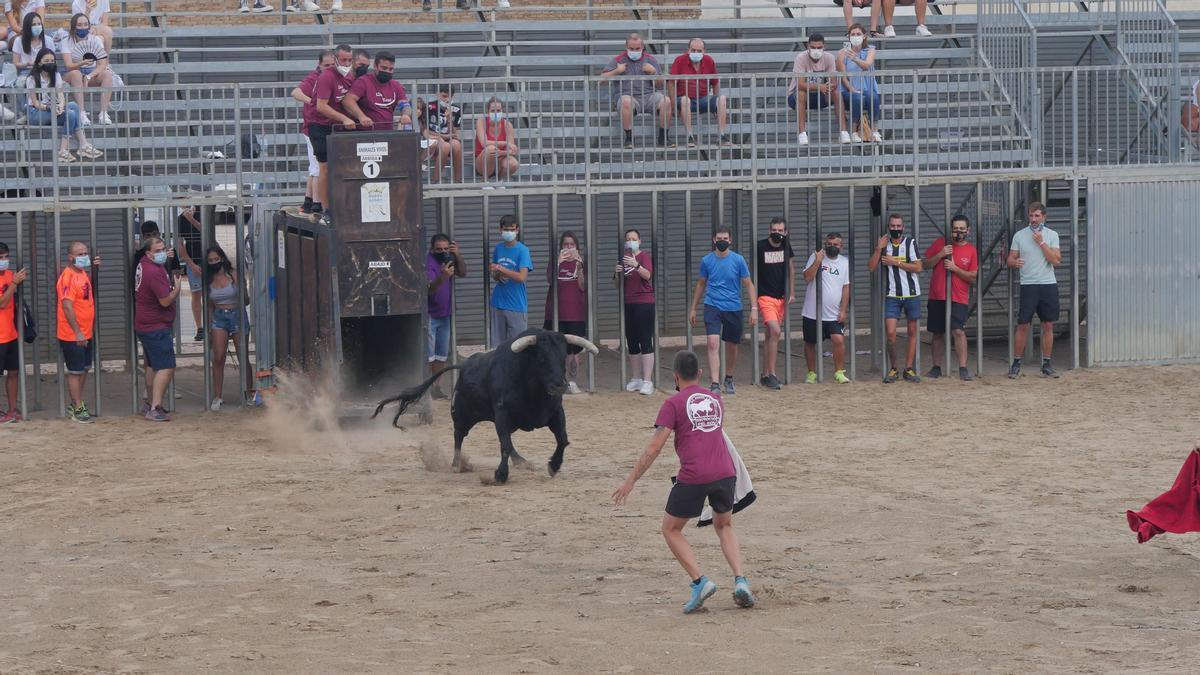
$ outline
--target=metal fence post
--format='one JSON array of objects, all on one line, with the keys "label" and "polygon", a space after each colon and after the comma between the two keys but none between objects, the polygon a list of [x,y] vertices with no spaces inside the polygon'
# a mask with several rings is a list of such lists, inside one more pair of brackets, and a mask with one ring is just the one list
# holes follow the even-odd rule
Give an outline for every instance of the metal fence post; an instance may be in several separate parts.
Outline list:
[{"label": "metal fence post", "polygon": [[[944,375],[948,377],[951,372],[951,352],[954,340],[951,322],[952,318],[953,288],[953,276],[949,268],[943,261],[945,280],[944,325],[943,339],[944,355]],[[944,212],[943,235],[944,244],[953,247],[953,243],[951,231],[951,219],[953,218],[951,200],[951,185],[947,182],[944,186]],[[939,365],[934,361],[933,366]]]},{"label": "metal fence post", "polygon": [[1071,324],[1070,329],[1071,351],[1071,369],[1078,369],[1080,365],[1080,295],[1081,291],[1079,267],[1080,252],[1079,245],[1079,179],[1075,176],[1071,181],[1071,226],[1070,230],[1072,259],[1070,272],[1071,298]]},{"label": "metal fence post", "polygon": [[[821,383],[825,383],[824,372],[823,298],[822,275],[819,264],[813,281],[815,293],[814,309],[817,341],[816,348],[816,364],[817,380]],[[819,185],[815,188],[816,202],[816,210],[814,222],[814,251],[822,251],[823,209],[823,187]]]},{"label": "metal fence post", "polygon": [[[659,287],[657,283],[664,275],[660,270],[658,250],[663,240],[660,229],[661,225],[658,209],[659,192],[652,192],[650,196],[651,200],[651,233],[652,245],[651,252],[652,270],[651,285],[656,291]],[[655,303],[655,316],[653,322],[653,346],[652,353],[653,371],[651,380],[656,391],[660,389],[660,361],[657,352],[661,351],[660,344],[661,339],[657,309],[657,303]]]},{"label": "metal fence post", "polygon": [[855,188],[852,184],[848,189],[848,220],[846,253],[850,277],[850,284],[851,290],[848,300],[847,316],[849,324],[849,352],[848,356],[850,375],[852,381],[857,378],[856,362],[857,358],[855,306],[853,276],[855,257],[854,249],[855,239]]},{"label": "metal fence post", "polygon": [[[791,384],[792,365],[791,320],[792,306],[785,303],[783,333],[784,359],[784,367],[785,373],[783,378],[784,384]],[[782,215],[786,228],[791,232],[792,224],[790,218],[790,188],[783,187],[783,210]],[[789,279],[789,283],[794,283],[794,279]],[[803,308],[803,296],[801,302]]]},{"label": "metal fence post", "polygon": [[1014,348],[1014,273],[1013,268],[1007,265],[1007,254],[1011,249],[1015,228],[1014,214],[1016,198],[1014,181],[1010,179],[1007,183],[1008,187],[1006,221],[1008,233],[1007,247],[1001,251],[1001,258],[1005,260],[1007,297],[1008,359],[1006,365],[1011,364],[1015,355]]},{"label": "metal fence post", "polygon": [[[984,325],[983,316],[984,312],[983,289],[978,276],[975,283],[977,299],[976,306],[976,322],[977,326],[976,341],[976,376],[982,377],[984,368],[983,347]],[[983,182],[976,182],[976,244],[977,252],[984,252],[983,212],[984,186]],[[981,273],[985,261],[980,260],[979,264]]]},{"label": "metal fence post", "polygon": [[[130,378],[131,414],[140,412],[138,384],[138,352],[137,341],[133,325],[133,303],[129,301],[126,305],[125,325],[128,339],[127,366]],[[126,211],[126,259],[131,260],[135,248],[135,233],[139,230],[135,227],[134,214],[134,209],[130,206]],[[133,290],[127,274],[123,284],[125,291],[125,295],[128,299],[133,297]]]},{"label": "metal fence post", "polygon": [[[597,277],[596,272],[597,267],[596,258],[597,253],[593,197],[589,190],[584,193],[584,215],[585,237],[587,244],[586,266],[588,278],[594,281]],[[596,292],[586,294],[588,339],[595,344],[599,342],[599,332],[596,320]],[[595,382],[595,355],[588,351],[588,392],[596,391]],[[617,357],[621,358],[618,350]]]},{"label": "metal fence post", "polygon": [[[102,416],[102,365],[100,332],[101,320],[101,304],[98,300],[97,292],[99,271],[99,267],[93,267],[93,297],[96,301],[93,319],[93,388],[95,403],[95,416]],[[96,212],[93,207],[89,212],[89,248],[94,256],[100,256],[96,234]]]},{"label": "metal fence post", "polygon": [[[62,244],[60,214],[57,207],[53,216],[54,248],[50,259],[56,263],[48,267],[50,296],[55,310],[48,313],[55,317],[54,326],[56,335],[58,327],[57,312],[58,298],[56,272],[62,272],[58,265],[61,260],[65,265],[65,255],[61,259],[63,249]],[[57,352],[57,362],[58,416],[65,416],[66,409],[66,383],[65,362],[60,348]],[[56,122],[53,126],[57,126]]]},{"label": "metal fence post", "polygon": [[[24,419],[29,417],[29,410],[27,398],[24,320],[22,314],[24,307],[16,304],[24,301],[25,295],[18,289],[11,299],[13,303],[15,321],[17,330],[17,349],[19,377],[18,382],[18,404],[20,412]],[[16,220],[15,263],[10,263],[10,269],[19,270],[27,266],[24,247],[24,233],[23,212],[17,211],[15,215]],[[35,378],[40,377],[40,373],[35,373]],[[34,308],[36,308],[36,295],[34,299]]]},{"label": "metal fence post", "polygon": [[621,269],[621,273],[617,274],[618,308],[618,334],[617,338],[619,362],[619,380],[617,384],[618,390],[623,392],[628,374],[627,367],[627,360],[629,356],[629,344],[624,340],[625,334],[625,267],[623,261],[625,254],[625,193],[622,191],[617,194],[617,235],[618,245],[617,264]]},{"label": "metal fence post", "polygon": [[484,274],[483,279],[483,322],[485,351],[496,347],[491,342],[490,328],[491,324],[491,308],[490,303],[492,276],[490,272],[490,265],[493,261],[489,245],[490,206],[489,197],[485,194],[482,198],[481,241]]},{"label": "metal fence post", "polygon": [[684,191],[684,223],[685,227],[684,236],[686,287],[684,307],[685,307],[684,322],[686,330],[686,344],[689,351],[694,350],[694,333],[692,324],[689,320],[688,309],[691,305],[692,297],[694,293],[692,236],[692,191],[689,189]]}]

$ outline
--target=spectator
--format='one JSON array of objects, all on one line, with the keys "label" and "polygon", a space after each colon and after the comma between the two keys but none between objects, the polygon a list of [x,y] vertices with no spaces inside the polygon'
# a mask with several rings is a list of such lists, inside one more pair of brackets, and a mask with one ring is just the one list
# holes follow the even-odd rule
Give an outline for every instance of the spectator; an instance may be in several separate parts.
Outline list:
[{"label": "spectator", "polygon": [[[471,7],[469,0],[456,0],[456,9],[470,9]],[[510,0],[497,0],[496,7],[499,8],[510,8]],[[431,9],[431,0],[423,0],[423,9]]]},{"label": "spectator", "polygon": [[978,276],[978,254],[975,246],[968,241],[970,223],[966,216],[960,214],[953,217],[951,223],[952,244],[947,244],[944,237],[939,237],[925,252],[922,266],[932,268],[929,291],[927,328],[932,335],[931,346],[933,365],[927,376],[936,379],[942,377],[941,364],[944,356],[946,327],[946,274],[948,269],[952,276],[951,283],[951,332],[954,342],[953,347],[958,357],[960,379],[966,381],[972,380],[967,364],[967,342],[965,330],[969,312],[970,288]]},{"label": "spectator", "polygon": [[252,7],[248,5],[248,0],[239,0],[239,6],[238,11],[242,13],[247,13],[252,11],[255,13],[263,13],[273,11],[274,7],[263,2],[263,0],[255,0]]},{"label": "spectator", "polygon": [[518,240],[519,224],[513,215],[505,215],[500,220],[501,242],[497,244],[494,250],[490,267],[491,274],[496,283],[491,296],[491,346],[495,348],[527,330],[527,320],[528,306],[526,286],[527,277],[533,266],[529,249]]},{"label": "spectator", "polygon": [[[235,353],[237,352],[237,335],[249,329],[249,319],[244,309],[247,302],[244,287],[239,281],[232,263],[222,248],[214,244],[205,251],[204,291],[207,295],[210,320],[210,343],[212,350],[212,377],[214,398],[208,409],[219,412],[223,405],[223,385],[226,360],[231,339]],[[244,394],[249,394],[251,388],[248,380],[251,375],[249,367],[248,354],[238,354],[244,361],[247,381],[242,384]]]},{"label": "spectator", "polygon": [[908,344],[903,378],[907,381],[919,383],[920,379],[914,368],[915,359],[919,342],[919,326],[920,313],[918,276],[923,266],[913,239],[904,235],[903,218],[893,212],[888,219],[888,234],[881,237],[869,262],[869,269],[873,274],[881,263],[887,268],[884,275],[887,288],[885,302],[885,326],[887,337],[888,370],[883,379],[884,383],[896,382],[897,376],[895,347],[898,318],[903,315],[907,317]]},{"label": "spectator", "polygon": [[[454,310],[453,279],[467,276],[467,268],[456,242],[439,233],[432,237],[426,261],[429,326],[428,333],[427,356],[430,366],[431,374],[436,375],[444,369],[449,358],[451,319]],[[445,398],[445,393],[435,384],[432,390],[434,398]]]},{"label": "spectator", "polygon": [[80,241],[73,241],[67,247],[67,263],[56,284],[57,310],[57,335],[65,366],[67,386],[70,400],[66,413],[74,421],[81,423],[90,423],[92,419],[83,397],[87,375],[93,364],[93,336],[96,299],[91,274],[92,266],[99,267],[102,259],[98,256],[93,260],[88,254],[88,246]]},{"label": "spectator", "polygon": [[1192,84],[1190,100],[1185,102],[1182,115],[1182,123],[1186,131],[1194,134],[1200,132],[1200,79],[1198,79]]},{"label": "spectator", "polygon": [[425,111],[426,137],[432,141],[429,148],[436,158],[436,172],[430,177],[432,182],[440,182],[446,163],[450,162],[454,182],[461,181],[463,168],[462,147],[459,135],[462,111],[460,106],[453,102],[451,88],[448,84],[439,87],[437,99],[429,103]]},{"label": "spectator", "polygon": [[163,400],[176,366],[176,359],[172,338],[174,322],[177,313],[176,304],[182,285],[178,282],[178,275],[171,275],[167,270],[168,255],[164,241],[155,235],[144,240],[146,254],[139,262],[135,272],[134,291],[134,330],[145,354],[145,379],[150,390],[150,399],[143,404],[144,416],[149,421],[164,422],[170,419],[163,405]]},{"label": "spectator", "polygon": [[475,171],[486,180],[494,175],[502,179],[507,179],[517,172],[520,166],[518,145],[513,124],[506,118],[504,102],[493,96],[488,100],[486,116],[475,121]]},{"label": "spectator", "polygon": [[[4,10],[7,26],[0,28],[0,39],[8,39],[15,42],[17,37],[29,34],[29,27],[27,18],[28,14],[36,14],[39,18],[38,26],[42,25],[46,14],[45,0],[4,0]],[[41,35],[40,28],[36,35]],[[36,54],[36,49],[31,53]]]},{"label": "spectator", "polygon": [[[802,308],[802,322],[807,370],[806,384],[815,384],[818,380],[816,365],[821,356],[818,350],[825,339],[831,340],[835,370],[834,379],[839,385],[851,382],[845,373],[845,350],[844,325],[847,319],[851,289],[851,272],[848,257],[841,256],[842,238],[839,233],[830,233],[825,236],[822,248],[809,255],[805,265],[804,275],[806,284],[804,304]],[[821,290],[820,329],[818,334],[816,297],[818,275]]]},{"label": "spectator", "polygon": [[789,83],[787,102],[789,107],[797,111],[798,144],[807,145],[809,141],[806,125],[807,112],[810,108],[816,110],[827,108],[832,101],[835,108],[840,129],[840,143],[850,143],[850,137],[846,130],[843,109],[843,101],[837,88],[838,72],[837,64],[832,54],[826,52],[824,37],[817,32],[809,36],[806,50],[796,56],[793,65],[793,77]]},{"label": "spectator", "polygon": [[345,110],[358,120],[358,128],[363,129],[390,130],[395,128],[395,118],[399,118],[401,128],[412,128],[411,110],[406,90],[401,84],[393,79],[395,56],[388,51],[379,51],[374,60],[374,76],[357,76],[343,103]]},{"label": "spectator", "polygon": [[302,104],[302,121],[301,132],[305,137],[308,162],[308,171],[306,181],[305,199],[300,211],[301,213],[320,215],[322,211],[322,204],[314,199],[320,174],[320,166],[314,154],[312,142],[309,138],[309,126],[315,117],[315,100],[313,96],[317,79],[324,72],[333,68],[335,63],[334,51],[330,50],[322,50],[319,55],[317,67],[307,75],[291,92],[291,97]]},{"label": "spectator", "polygon": [[0,123],[8,123],[14,121],[18,115],[9,107],[20,107],[19,102],[10,102],[9,97],[6,93],[12,91],[12,87],[18,86],[20,79],[17,74],[17,69],[13,64],[5,62],[9,49],[7,43],[0,38]]},{"label": "spectator", "polygon": [[1014,234],[1007,260],[1007,266],[1020,270],[1020,298],[1018,322],[1014,342],[1013,360],[1007,376],[1011,379],[1019,378],[1022,359],[1033,315],[1036,313],[1041,321],[1042,377],[1058,378],[1059,374],[1052,368],[1053,324],[1059,317],[1059,297],[1054,267],[1062,262],[1058,233],[1045,226],[1046,210],[1040,202],[1033,202],[1028,209],[1029,225]]},{"label": "spectator", "polygon": [[[692,149],[696,145],[692,127],[692,113],[702,114],[716,112],[721,145],[731,146],[732,142],[727,132],[727,97],[720,93],[719,81],[715,76],[710,79],[698,79],[676,80],[675,85],[676,106],[686,129],[686,146]],[[705,53],[705,42],[697,36],[689,42],[687,53],[677,57],[672,64],[670,71],[671,75],[717,75],[717,69],[714,59]]]},{"label": "spectator", "polygon": [[[130,288],[134,288],[138,266],[140,262],[147,253],[146,243],[152,237],[163,238],[158,225],[154,220],[143,221],[140,227],[141,234],[140,245],[134,253],[129,271],[130,275]],[[168,256],[166,266],[167,272],[173,274],[181,267],[174,248],[168,247],[167,252]]]},{"label": "spectator", "polygon": [[667,133],[671,118],[671,103],[659,89],[663,84],[662,80],[649,78],[662,72],[654,56],[645,51],[642,37],[637,33],[631,33],[625,40],[625,51],[611,59],[601,73],[601,78],[619,78],[615,87],[618,97],[614,106],[620,113],[625,149],[634,148],[632,133],[634,114],[657,111],[661,125],[658,130],[657,143],[658,147],[674,147]]},{"label": "spectator", "polygon": [[771,220],[768,237],[758,242],[756,260],[758,285],[757,302],[766,330],[764,349],[765,357],[759,384],[769,389],[780,390],[780,381],[776,373],[776,366],[783,322],[788,308],[795,300],[794,254],[787,236],[787,226],[783,218],[776,217]]},{"label": "spectator", "polygon": [[[547,281],[551,284],[547,291],[543,329],[549,331],[555,330],[554,295],[557,288],[557,331],[565,335],[574,335],[587,339],[587,303],[586,264],[576,235],[569,230],[561,234],[559,239],[557,265],[547,267]],[[581,394],[577,381],[581,348],[569,344],[565,365],[568,394]]]},{"label": "spectator", "polygon": [[62,128],[58,157],[61,163],[71,163],[78,159],[68,150],[71,136],[77,138],[79,155],[85,158],[95,159],[104,155],[88,142],[79,120],[80,110],[75,102],[67,103],[63,91],[62,81],[58,76],[54,53],[49,48],[43,48],[37,55],[38,73],[29,75],[26,79],[28,121],[31,125],[49,126],[55,122]]},{"label": "spectator", "polygon": [[[915,31],[916,36],[928,37],[932,35],[925,25],[925,18],[928,0],[911,0],[911,2],[903,2],[899,4],[914,4],[917,25]],[[896,33],[893,24],[893,19],[897,0],[877,0],[881,4],[885,28],[882,37],[895,37]],[[873,8],[872,21],[873,31],[877,17]]]},{"label": "spectator", "polygon": [[881,115],[881,99],[876,79],[874,75],[875,47],[868,45],[862,24],[854,24],[849,31],[849,48],[844,48],[838,53],[837,70],[845,75],[841,79],[841,90],[852,121],[851,125],[852,131],[850,138],[851,142],[862,142],[868,138],[875,142],[882,142],[882,134],[872,125],[877,123]]},{"label": "spectator", "polygon": [[649,251],[642,251],[640,233],[637,229],[626,229],[622,261],[616,266],[613,277],[614,285],[622,283],[616,275],[623,275],[623,307],[625,322],[625,337],[631,372],[631,379],[626,386],[627,391],[650,395],[654,393],[655,352],[654,335],[656,298],[653,283],[653,258]]},{"label": "spectator", "polygon": [[106,88],[100,95],[100,108],[96,121],[101,125],[109,125],[113,123],[108,113],[112,92],[109,88],[113,86],[113,74],[109,67],[109,55],[101,39],[97,36],[91,33],[91,25],[87,15],[80,13],[72,17],[68,36],[61,46],[65,69],[63,77],[73,90],[73,98],[80,111],[80,121],[83,126],[89,126],[91,121],[84,107],[84,89],[88,87],[102,87]]},{"label": "spectator", "polygon": [[23,80],[31,74],[36,64],[40,62],[38,54],[44,50],[54,53],[58,50],[52,38],[43,32],[43,19],[40,14],[30,11],[24,18],[20,35],[12,42],[12,63],[17,68],[19,80]]},{"label": "spectator", "polygon": [[426,114],[427,110],[426,102],[418,96],[415,100],[414,110],[416,119],[415,129],[421,135],[420,148],[420,157],[423,172],[428,170],[427,162],[436,150],[440,138],[430,132],[428,127]]},{"label": "spectator", "polygon": [[19,359],[19,336],[16,322],[23,319],[18,309],[19,300],[18,287],[28,278],[28,270],[24,268],[13,272],[8,246],[0,241],[0,372],[7,374],[5,380],[8,405],[7,411],[0,416],[0,424],[18,422],[22,420],[22,411],[18,408],[19,380],[21,373]]},{"label": "spectator", "polygon": [[354,50],[344,43],[335,49],[335,66],[319,75],[314,86],[312,98],[316,101],[308,128],[309,136],[318,165],[319,175],[312,213],[320,213],[319,207],[327,206],[328,178],[327,164],[328,154],[327,140],[336,123],[352,131],[356,126],[356,121],[345,114],[342,102],[352,87],[356,70]]},{"label": "spectator", "polygon": [[[726,371],[724,380],[725,394],[735,394],[734,375],[736,370],[737,350],[743,335],[742,303],[739,282],[748,292],[751,309],[751,323],[758,323],[757,301],[748,266],[743,256],[731,251],[731,233],[727,226],[718,226],[713,237],[714,250],[701,260],[700,273],[688,314],[689,324],[695,325],[696,307],[702,297],[704,302],[704,322],[707,338],[707,357],[711,377],[719,379],[720,369],[719,347],[721,341],[725,341]],[[720,383],[715,379],[710,383],[710,391],[720,393]]]},{"label": "spectator", "polygon": [[108,15],[111,10],[109,0],[73,0],[71,10],[73,14],[84,13],[87,17],[91,27],[91,33],[100,38],[103,44],[104,51],[111,52],[112,48],[113,31],[108,22]]},{"label": "spectator", "polygon": [[318,3],[311,0],[292,0],[290,4],[285,4],[284,8],[286,12],[298,12],[302,11],[313,12],[317,12],[321,9]]}]

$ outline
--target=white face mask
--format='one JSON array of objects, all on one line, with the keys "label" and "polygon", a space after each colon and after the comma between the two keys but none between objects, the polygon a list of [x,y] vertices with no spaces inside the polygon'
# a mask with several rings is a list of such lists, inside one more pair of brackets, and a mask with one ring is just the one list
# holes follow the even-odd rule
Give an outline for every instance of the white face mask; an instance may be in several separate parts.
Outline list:
[{"label": "white face mask", "polygon": [[699,63],[703,58],[703,53],[695,52],[689,52],[689,57],[692,63]]},{"label": "white face mask", "polygon": [[824,54],[824,48],[810,48],[808,51],[810,58],[815,61],[820,60]]},{"label": "white face mask", "polygon": [[643,54],[642,50],[627,50],[627,55],[630,60],[636,61],[641,59]]},{"label": "white face mask", "polygon": [[849,41],[852,46],[856,48],[860,47],[864,40],[864,36],[860,35],[849,35]]},{"label": "white face mask", "polygon": [[348,75],[351,70],[351,66],[343,66],[339,65],[335,67],[339,73],[343,76]]}]

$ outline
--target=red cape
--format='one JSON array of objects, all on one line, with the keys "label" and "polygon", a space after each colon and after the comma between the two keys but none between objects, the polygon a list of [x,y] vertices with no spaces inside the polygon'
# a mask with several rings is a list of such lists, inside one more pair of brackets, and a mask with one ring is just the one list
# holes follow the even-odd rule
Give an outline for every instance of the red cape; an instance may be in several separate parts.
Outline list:
[{"label": "red cape", "polygon": [[1191,452],[1181,468],[1171,489],[1154,499],[1138,512],[1127,511],[1127,519],[1130,527],[1137,535],[1138,543],[1143,543],[1160,534],[1167,532],[1179,534],[1191,532],[1200,532],[1200,446]]}]

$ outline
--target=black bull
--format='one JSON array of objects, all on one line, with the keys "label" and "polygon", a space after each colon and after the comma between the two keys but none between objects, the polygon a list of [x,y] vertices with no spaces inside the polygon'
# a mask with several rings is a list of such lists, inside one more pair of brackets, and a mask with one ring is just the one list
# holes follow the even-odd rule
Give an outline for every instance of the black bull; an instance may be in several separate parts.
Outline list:
[{"label": "black bull", "polygon": [[510,456],[515,464],[523,464],[527,461],[517,453],[512,441],[512,433],[519,428],[525,432],[548,426],[555,437],[556,448],[547,466],[552,477],[560,470],[568,441],[562,397],[566,387],[565,359],[569,348],[585,349],[596,355],[598,349],[590,342],[580,337],[532,329],[490,351],[473,355],[461,365],[449,367],[394,397],[381,401],[372,417],[376,416],[390,403],[399,402],[399,409],[392,422],[397,425],[399,418],[412,403],[420,399],[439,377],[452,369],[461,371],[452,396],[451,414],[454,426],[454,470],[464,470],[461,454],[462,442],[475,425],[483,421],[493,421],[500,442],[501,460],[494,474],[495,482],[502,483],[508,479],[508,463]]}]

